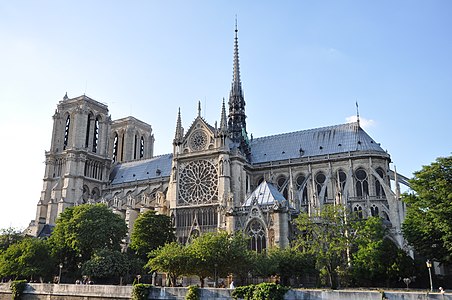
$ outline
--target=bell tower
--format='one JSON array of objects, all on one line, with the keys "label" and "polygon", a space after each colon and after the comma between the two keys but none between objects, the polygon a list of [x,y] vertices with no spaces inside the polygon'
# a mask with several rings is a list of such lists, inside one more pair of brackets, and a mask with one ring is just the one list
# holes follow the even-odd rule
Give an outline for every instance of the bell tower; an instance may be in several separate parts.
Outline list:
[{"label": "bell tower", "polygon": [[45,152],[45,171],[41,196],[37,206],[37,212],[32,235],[39,235],[45,224],[54,225],[57,217],[65,208],[78,204],[97,201],[100,197],[103,184],[107,184],[111,161],[108,155],[108,140],[111,123],[107,106],[84,95],[71,99],[66,95],[58,104],[53,117],[53,129],[50,150]]}]

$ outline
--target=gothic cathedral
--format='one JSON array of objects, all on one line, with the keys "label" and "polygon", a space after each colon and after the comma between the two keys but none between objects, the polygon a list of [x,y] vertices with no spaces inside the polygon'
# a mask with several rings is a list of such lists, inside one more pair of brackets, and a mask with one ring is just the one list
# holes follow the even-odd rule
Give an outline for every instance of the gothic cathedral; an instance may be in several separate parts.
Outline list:
[{"label": "gothic cathedral", "polygon": [[398,182],[406,184],[406,178],[389,169],[390,156],[356,122],[256,138],[249,138],[246,127],[245,101],[240,77],[237,28],[235,32],[233,63],[233,77],[228,103],[222,102],[219,124],[210,125],[201,116],[199,104],[197,117],[186,132],[182,126],[181,113],[178,111],[172,154],[153,156],[154,139],[151,126],[133,117],[111,121],[107,106],[86,96],[71,98],[66,96],[58,103],[53,119],[53,129],[50,150],[46,152],[44,183],[35,218],[27,229],[29,234],[37,236],[49,235],[59,214],[67,207],[88,203],[104,203],[126,220],[130,232],[137,217],[148,209],[172,217],[178,239],[182,244],[203,233],[224,230],[232,233],[240,230],[250,237],[250,248],[259,252],[270,247],[288,247],[294,232],[292,221],[299,214],[314,214],[325,205],[343,204],[361,218],[380,216],[390,229],[391,238],[397,246],[405,247],[400,227],[406,210],[399,198]]}]

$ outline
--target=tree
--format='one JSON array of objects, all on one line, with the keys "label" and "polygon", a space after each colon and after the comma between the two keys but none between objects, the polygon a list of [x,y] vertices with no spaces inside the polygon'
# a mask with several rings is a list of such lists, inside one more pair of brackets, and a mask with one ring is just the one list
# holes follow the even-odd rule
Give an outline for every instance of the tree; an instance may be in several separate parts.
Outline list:
[{"label": "tree", "polygon": [[9,246],[15,243],[19,242],[24,239],[24,237],[19,230],[11,227],[10,228],[4,229],[0,229],[0,253],[1,253],[6,250]]},{"label": "tree", "polygon": [[175,242],[171,242],[155,250],[150,253],[150,258],[145,268],[148,268],[152,271],[166,272],[169,276],[171,284],[173,287],[176,285],[176,281],[179,276],[190,273],[188,267],[188,262],[191,260],[189,256],[190,255],[186,247]]},{"label": "tree", "polygon": [[51,256],[49,247],[46,241],[35,238],[28,237],[19,242],[10,245],[4,252],[0,254],[0,277],[26,278],[30,278],[30,280],[34,277],[43,277],[49,279],[54,268],[54,261]]},{"label": "tree", "polygon": [[423,167],[421,170],[414,173],[414,178],[410,180],[411,187],[414,192],[409,194],[407,193],[403,195],[403,199],[408,205],[406,217],[403,226],[403,233],[409,244],[414,247],[417,253],[424,257],[444,263],[452,263],[452,207],[451,203],[452,199],[452,156],[448,157],[441,157],[431,164]]},{"label": "tree", "polygon": [[127,254],[116,250],[103,249],[94,253],[91,259],[85,262],[82,266],[82,274],[89,276],[97,281],[104,282],[112,282],[115,278],[119,278],[124,276],[128,274],[131,267]]},{"label": "tree", "polygon": [[354,235],[353,220],[352,215],[348,213],[347,209],[342,206],[325,205],[317,214],[315,217],[311,217],[306,214],[300,214],[295,221],[299,234],[296,241],[296,247],[302,251],[315,257],[317,268],[325,277],[326,284],[334,288],[338,287],[339,279],[339,275],[344,276],[350,262],[350,249]]},{"label": "tree", "polygon": [[383,224],[382,219],[377,217],[371,217],[357,224],[359,228],[355,243],[356,250],[353,254],[353,275],[355,283],[360,286],[371,286],[394,285],[399,279],[413,276],[415,272],[414,262],[403,250],[398,248],[392,241],[387,238],[388,230]]},{"label": "tree", "polygon": [[169,216],[156,214],[155,211],[146,211],[137,218],[134,224],[129,247],[135,251],[138,255],[144,259],[146,259],[149,252],[156,249],[165,244],[175,241],[174,229]]},{"label": "tree", "polygon": [[295,248],[287,248],[283,249],[279,248],[273,248],[268,251],[268,256],[270,263],[274,268],[269,275],[277,275],[280,277],[282,285],[290,285],[289,279],[294,278],[300,276],[305,273],[306,274],[315,272],[314,258],[311,254],[304,252],[304,253]]},{"label": "tree", "polygon": [[205,278],[210,277],[215,279],[218,277],[224,277],[231,273],[235,273],[242,277],[248,272],[250,264],[246,241],[240,233],[234,235],[230,235],[223,231],[216,233],[206,233],[196,238],[187,247],[191,257],[190,267],[194,275],[199,276],[202,288],[204,283]]},{"label": "tree", "polygon": [[122,239],[126,237],[127,228],[125,222],[120,216],[115,214],[103,204],[85,204],[79,206],[71,207],[64,210],[56,221],[56,225],[49,239],[53,253],[58,262],[64,263],[64,268],[72,273],[78,271],[80,264],[90,260],[95,252],[103,249],[116,250],[120,250]]}]

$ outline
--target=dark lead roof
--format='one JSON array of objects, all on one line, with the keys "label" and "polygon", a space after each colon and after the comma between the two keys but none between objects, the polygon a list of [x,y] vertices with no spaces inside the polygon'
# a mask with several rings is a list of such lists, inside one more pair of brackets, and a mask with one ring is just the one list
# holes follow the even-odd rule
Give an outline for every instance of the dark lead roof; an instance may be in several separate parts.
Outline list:
[{"label": "dark lead roof", "polygon": [[250,142],[251,146],[251,162],[252,164],[274,161],[304,157],[324,155],[358,151],[375,151],[387,154],[357,123],[349,123],[345,124],[300,131],[254,139]]},{"label": "dark lead roof", "polygon": [[171,164],[172,158],[172,154],[165,154],[148,159],[123,163],[116,166],[111,174],[111,184],[113,185],[120,184],[128,182],[138,181],[157,178],[162,177],[170,176]]},{"label": "dark lead roof", "polygon": [[[385,151],[356,123],[346,123],[348,124],[337,125],[276,135],[253,139],[250,143],[251,147],[251,163],[254,164],[298,158],[361,151],[368,151],[379,152],[387,156]],[[116,166],[111,174],[111,184],[114,185],[123,183],[157,178],[162,177],[170,176],[172,158],[172,154],[166,154],[149,159],[123,163]]]}]

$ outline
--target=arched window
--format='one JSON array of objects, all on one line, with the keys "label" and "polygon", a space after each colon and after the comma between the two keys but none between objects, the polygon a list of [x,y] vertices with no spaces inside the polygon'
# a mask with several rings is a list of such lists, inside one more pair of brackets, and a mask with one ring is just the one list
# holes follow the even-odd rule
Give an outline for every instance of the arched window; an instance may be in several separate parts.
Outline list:
[{"label": "arched window", "polygon": [[355,171],[356,183],[356,196],[359,197],[366,197],[369,195],[368,184],[367,173],[364,169],[360,168]]},{"label": "arched window", "polygon": [[326,181],[326,176],[322,173],[324,172],[319,172],[315,177],[316,188],[317,196],[319,197],[319,201],[327,202],[326,201],[328,193],[327,188],[328,187],[325,187],[325,191],[323,199],[320,199],[320,196],[322,188]]},{"label": "arched window", "polygon": [[89,142],[90,132],[91,122],[93,118],[93,116],[90,112],[88,115],[86,129],[85,146],[85,148],[88,148],[89,146]]},{"label": "arched window", "polygon": [[64,145],[63,150],[65,150],[67,148],[68,144],[70,129],[70,115],[68,115],[66,121],[64,137]]},{"label": "arched window", "polygon": [[119,134],[115,133],[113,145],[113,162],[116,162],[117,161],[118,149],[118,135]]},{"label": "arched window", "polygon": [[[306,205],[308,201],[307,191],[306,178],[303,174],[301,174],[296,177],[296,185],[299,197],[300,203],[302,205]],[[304,183],[304,188],[303,186]]]},{"label": "arched window", "polygon": [[277,180],[277,185],[278,189],[283,195],[286,200],[288,197],[288,191],[287,178],[284,176],[279,176]]},{"label": "arched window", "polygon": [[354,208],[354,211],[359,219],[362,219],[363,218],[363,214],[362,207],[360,205],[356,205]]},{"label": "arched window", "polygon": [[266,249],[266,236],[265,232],[264,227],[260,221],[256,219],[253,219],[249,224],[246,233],[250,238],[250,250],[256,251],[256,252],[260,253]]},{"label": "arched window", "polygon": [[[385,197],[385,193],[383,187],[380,182],[376,177],[374,177],[375,181],[375,190],[376,194],[374,194],[378,197]],[[383,174],[384,174],[382,169],[380,168],[379,167],[376,171],[379,176],[383,179],[385,178]]]},{"label": "arched window", "polygon": [[144,156],[144,137],[142,136],[140,140],[140,158],[143,158]]},{"label": "arched window", "polygon": [[137,149],[138,143],[137,145],[138,141],[138,137],[135,133],[134,140],[134,148],[132,149],[134,149],[133,153],[134,151],[134,157],[132,158],[136,159],[137,157]]},{"label": "arched window", "polygon": [[345,190],[345,186],[347,178],[347,176],[345,172],[341,170],[339,171],[338,172],[338,179],[340,190],[341,193],[343,194]]},{"label": "arched window", "polygon": [[371,208],[371,215],[374,217],[379,216],[379,210],[378,206],[374,205],[372,205]]},{"label": "arched window", "polygon": [[98,146],[99,132],[99,123],[100,119],[98,116],[95,121],[94,127],[93,138],[92,152],[96,153],[97,151]]}]

